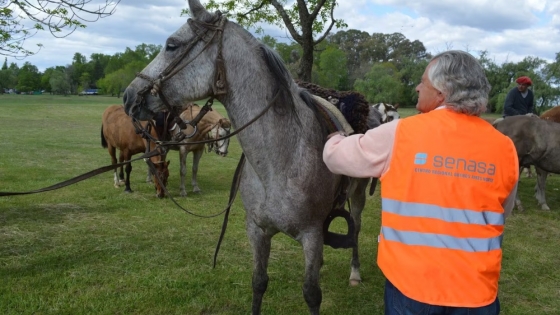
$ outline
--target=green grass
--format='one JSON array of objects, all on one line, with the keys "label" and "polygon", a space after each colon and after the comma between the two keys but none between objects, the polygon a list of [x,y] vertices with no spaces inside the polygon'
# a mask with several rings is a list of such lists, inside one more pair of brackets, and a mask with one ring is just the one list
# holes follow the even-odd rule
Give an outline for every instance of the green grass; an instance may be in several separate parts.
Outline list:
[{"label": "green grass", "polygon": [[[216,269],[212,269],[212,259],[223,217],[204,219],[187,215],[166,199],[156,199],[153,186],[145,183],[146,166],[141,161],[134,163],[131,177],[132,195],[113,187],[111,171],[59,190],[38,194],[0,198],[0,314],[250,314],[252,256],[244,228],[245,215],[239,199],[234,205]],[[120,103],[120,99],[99,96],[77,97],[22,95],[0,95],[0,191],[25,191],[45,187],[110,163],[109,155],[100,145],[101,114],[108,105]],[[504,258],[500,289],[503,314],[560,314],[560,222],[559,177],[555,175],[549,179],[547,191],[548,203],[553,210],[549,212],[538,210],[533,194],[535,180],[523,178],[519,189],[527,212],[515,215],[507,221],[504,242]],[[364,213],[361,243],[363,284],[358,287],[348,287],[350,251],[325,248],[325,261],[321,275],[323,293],[322,314],[383,314],[383,277],[375,263],[380,211],[379,194],[369,197]],[[307,309],[301,293],[303,274],[303,256],[300,245],[282,234],[274,238],[269,270],[270,281],[263,305],[263,314],[307,314]],[[199,169],[199,184],[204,192],[179,199],[178,153],[173,151],[167,156],[171,159],[169,189],[181,205],[198,214],[218,213],[226,206],[231,179],[241,151],[238,142],[233,139],[227,158],[205,153]],[[400,109],[402,116],[413,114],[415,109]],[[224,107],[216,103],[215,108],[225,115]]]}]

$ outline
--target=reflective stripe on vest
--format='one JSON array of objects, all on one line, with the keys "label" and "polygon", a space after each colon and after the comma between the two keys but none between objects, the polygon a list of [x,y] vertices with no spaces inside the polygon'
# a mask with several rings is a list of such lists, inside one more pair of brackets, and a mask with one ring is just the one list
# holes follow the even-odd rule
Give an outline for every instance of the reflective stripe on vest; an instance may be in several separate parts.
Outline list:
[{"label": "reflective stripe on vest", "polygon": [[404,216],[413,217],[420,217],[437,219],[452,223],[459,223],[485,225],[503,225],[505,221],[503,213],[499,213],[490,211],[478,211],[463,209],[446,208],[428,204],[405,202],[387,198],[382,198],[382,209],[384,211]]},{"label": "reflective stripe on vest", "polygon": [[382,233],[384,238],[389,241],[394,241],[409,245],[420,245],[433,247],[460,250],[471,252],[487,252],[492,250],[501,249],[502,235],[492,238],[459,238],[441,234],[401,231],[386,227],[382,227]]}]

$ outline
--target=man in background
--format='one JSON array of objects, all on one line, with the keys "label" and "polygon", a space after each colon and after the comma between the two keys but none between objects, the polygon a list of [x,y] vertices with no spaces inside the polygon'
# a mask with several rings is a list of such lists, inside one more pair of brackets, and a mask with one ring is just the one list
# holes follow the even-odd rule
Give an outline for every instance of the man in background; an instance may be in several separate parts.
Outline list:
[{"label": "man in background", "polygon": [[528,87],[532,85],[532,80],[526,76],[522,76],[516,79],[517,87],[511,89],[507,95],[504,106],[504,111],[503,116],[506,117],[510,116],[523,115],[533,113],[534,107],[534,96],[532,90]]}]

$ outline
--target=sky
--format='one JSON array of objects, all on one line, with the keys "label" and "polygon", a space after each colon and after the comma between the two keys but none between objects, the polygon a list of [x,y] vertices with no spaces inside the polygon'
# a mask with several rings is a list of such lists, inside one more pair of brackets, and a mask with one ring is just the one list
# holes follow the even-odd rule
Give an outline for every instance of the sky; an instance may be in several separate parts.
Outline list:
[{"label": "sky", "polygon": [[[347,29],[355,29],[372,33],[401,33],[411,41],[420,40],[432,55],[450,49],[466,50],[477,57],[484,49],[496,63],[517,62],[528,56],[538,57],[552,62],[560,49],[560,0],[474,0],[466,1],[448,0],[424,0],[420,1],[398,0],[339,0],[339,5],[335,10],[335,18],[343,19],[348,25]],[[44,46],[36,55],[20,60],[8,57],[8,63],[15,62],[20,66],[27,60],[42,71],[49,67],[71,65],[73,56],[77,51],[88,58],[93,53],[112,55],[124,51],[127,47],[133,49],[141,43],[163,45],[167,37],[187,21],[188,17],[179,15],[188,5],[186,0],[121,0],[113,15],[88,24],[87,28],[78,30],[65,38],[55,38],[48,32],[41,32],[26,41],[26,48],[32,50],[38,42]],[[286,30],[264,25],[265,33],[285,42],[288,36]]]}]

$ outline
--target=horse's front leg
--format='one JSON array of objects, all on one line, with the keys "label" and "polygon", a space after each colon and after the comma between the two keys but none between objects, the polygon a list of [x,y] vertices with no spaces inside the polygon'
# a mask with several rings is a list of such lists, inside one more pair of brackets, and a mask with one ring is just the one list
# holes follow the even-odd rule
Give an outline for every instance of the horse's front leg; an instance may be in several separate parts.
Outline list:
[{"label": "horse's front leg", "polygon": [[537,167],[535,167],[535,168],[537,175],[537,182],[535,188],[535,196],[542,210],[550,210],[549,206],[547,204],[545,196],[546,179],[547,179],[548,172],[545,171]]},{"label": "horse's front leg", "polygon": [[151,183],[153,182],[152,177],[151,171],[149,167],[147,167],[147,172],[146,183]]},{"label": "horse's front leg", "polygon": [[[132,167],[131,163],[127,163],[125,169],[126,176],[125,181],[125,192],[130,193],[132,192],[130,185],[130,175],[132,168]],[[129,160],[128,158],[127,160]]]},{"label": "horse's front leg", "polygon": [[186,167],[186,159],[188,154],[187,147],[188,146],[182,145],[181,145],[179,150],[180,178],[180,194],[182,197],[186,197],[187,193],[185,187]]},{"label": "horse's front leg", "polygon": [[191,183],[193,187],[193,192],[197,193],[201,192],[201,190],[198,185],[197,181],[197,177],[198,167],[200,160],[204,150],[204,147],[200,148],[200,149],[193,151],[193,155],[192,174]]},{"label": "horse's front leg", "polygon": [[271,246],[271,240],[272,236],[265,234],[263,230],[255,224],[255,223],[247,214],[247,234],[252,247],[253,255],[253,264],[252,287],[253,292],[252,301],[252,315],[257,315],[261,314],[261,309],[263,297],[267,289],[269,278],[267,272]]},{"label": "horse's front leg", "polygon": [[[119,180],[118,185],[121,186],[125,184],[124,169],[124,167],[122,166],[120,166],[119,176]],[[120,151],[119,154],[119,163],[121,163],[125,160],[122,151]]]},{"label": "horse's front leg", "polygon": [[305,259],[305,278],[303,286],[303,295],[309,309],[311,315],[319,315],[320,306],[322,301],[322,292],[319,284],[320,276],[320,272],[323,262],[323,240],[322,227],[318,227],[316,231],[308,233],[304,236],[301,243],[302,243]]}]

